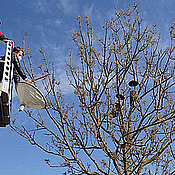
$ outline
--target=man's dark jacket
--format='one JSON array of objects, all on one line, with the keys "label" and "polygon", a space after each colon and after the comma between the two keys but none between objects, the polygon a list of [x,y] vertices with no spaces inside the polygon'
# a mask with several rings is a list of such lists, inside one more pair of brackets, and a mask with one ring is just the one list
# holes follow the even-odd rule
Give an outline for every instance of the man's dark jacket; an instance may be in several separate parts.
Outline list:
[{"label": "man's dark jacket", "polygon": [[27,77],[19,62],[19,60],[16,55],[13,54],[12,58],[14,65],[14,69],[13,76],[15,84],[20,81],[20,75],[21,77],[24,81]]}]

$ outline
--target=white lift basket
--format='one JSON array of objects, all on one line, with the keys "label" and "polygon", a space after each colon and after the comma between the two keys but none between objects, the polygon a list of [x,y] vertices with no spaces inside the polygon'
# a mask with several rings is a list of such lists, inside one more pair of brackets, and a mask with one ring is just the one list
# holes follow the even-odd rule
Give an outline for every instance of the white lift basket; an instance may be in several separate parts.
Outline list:
[{"label": "white lift basket", "polygon": [[0,81],[0,127],[4,127],[10,123],[11,104],[12,92],[12,86],[13,80],[12,82],[13,74],[13,60],[12,62],[13,56],[13,49],[14,45],[13,41],[9,40],[6,40],[6,50],[5,57],[2,59],[0,59],[0,68],[2,72],[1,74]]}]

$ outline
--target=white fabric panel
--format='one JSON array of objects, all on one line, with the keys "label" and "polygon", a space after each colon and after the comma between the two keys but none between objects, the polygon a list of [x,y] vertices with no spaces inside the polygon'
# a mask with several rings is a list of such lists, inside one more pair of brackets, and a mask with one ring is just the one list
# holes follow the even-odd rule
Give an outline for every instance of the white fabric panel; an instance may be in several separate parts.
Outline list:
[{"label": "white fabric panel", "polygon": [[41,93],[39,89],[38,89],[33,85],[26,82],[19,82],[16,86],[17,93],[20,101],[21,103],[21,105],[23,105],[28,108],[39,109],[45,108],[46,106],[46,101],[45,96]]}]

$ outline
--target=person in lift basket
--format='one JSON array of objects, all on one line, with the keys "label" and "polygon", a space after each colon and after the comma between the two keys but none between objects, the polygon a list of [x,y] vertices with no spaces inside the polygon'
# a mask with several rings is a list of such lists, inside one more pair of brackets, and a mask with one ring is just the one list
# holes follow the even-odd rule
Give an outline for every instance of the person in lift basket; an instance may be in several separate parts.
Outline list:
[{"label": "person in lift basket", "polygon": [[[13,52],[12,59],[14,66],[13,74],[13,78],[15,83],[15,85],[20,81],[20,77],[27,82],[29,83],[33,82],[29,79],[28,79],[23,69],[20,64],[21,59],[22,61],[22,57],[24,54],[23,48],[22,50],[19,46],[15,47],[14,46]],[[4,64],[1,64],[0,69],[0,81],[2,81],[3,72],[4,66],[3,68]],[[0,58],[2,59],[1,60],[5,61],[3,60],[5,60],[5,56],[4,56]]]}]

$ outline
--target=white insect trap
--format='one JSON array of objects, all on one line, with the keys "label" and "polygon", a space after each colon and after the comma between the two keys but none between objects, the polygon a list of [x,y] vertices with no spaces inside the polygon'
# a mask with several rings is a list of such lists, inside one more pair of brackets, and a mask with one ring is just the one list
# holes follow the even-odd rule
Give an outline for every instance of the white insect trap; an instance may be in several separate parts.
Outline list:
[{"label": "white insect trap", "polygon": [[45,97],[40,90],[33,85],[29,83],[25,82],[19,82],[18,84],[17,82],[16,88],[19,100],[20,100],[21,106],[23,106],[27,108],[38,109],[42,109],[46,107],[46,99]]}]

